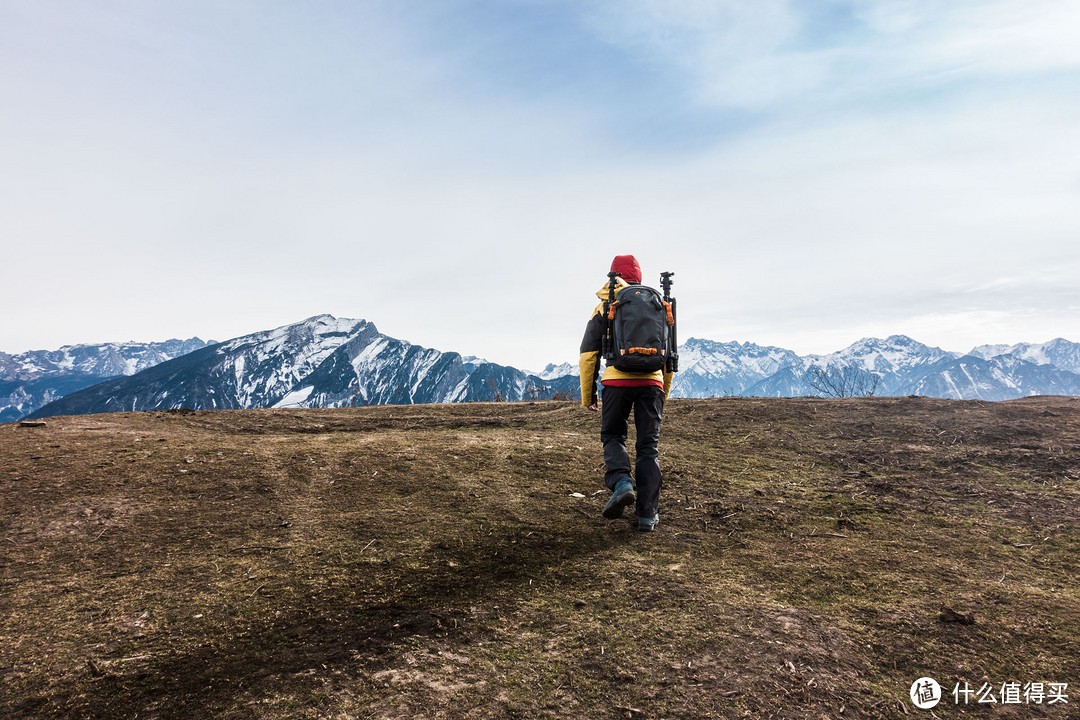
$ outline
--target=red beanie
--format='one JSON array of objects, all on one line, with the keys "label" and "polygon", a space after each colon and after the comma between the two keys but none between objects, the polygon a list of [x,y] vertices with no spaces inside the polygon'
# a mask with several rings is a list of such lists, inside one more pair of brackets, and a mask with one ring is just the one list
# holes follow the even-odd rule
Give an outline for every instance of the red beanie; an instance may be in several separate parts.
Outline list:
[{"label": "red beanie", "polygon": [[615,257],[610,268],[612,272],[616,272],[620,276],[626,281],[630,283],[641,283],[641,270],[638,262],[633,255],[620,255]]}]

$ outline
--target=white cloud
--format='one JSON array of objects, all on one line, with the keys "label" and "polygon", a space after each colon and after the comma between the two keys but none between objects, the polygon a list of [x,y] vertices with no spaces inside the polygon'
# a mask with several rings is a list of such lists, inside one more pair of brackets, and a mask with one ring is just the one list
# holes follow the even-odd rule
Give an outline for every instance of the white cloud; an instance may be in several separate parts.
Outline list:
[{"label": "white cloud", "polygon": [[757,2],[690,0],[633,0],[629,2],[601,2],[594,4],[590,19],[600,36],[610,42],[674,67],[676,71],[688,75],[696,86],[696,93],[700,101],[710,104],[756,107],[811,90],[823,81],[822,59],[785,49],[800,30],[800,19],[788,0],[761,0]]},{"label": "white cloud", "polygon": [[1080,67],[1080,44],[1075,41],[1080,25],[1080,6],[1070,0],[966,0],[945,3],[922,0],[870,0],[802,2],[791,0],[740,1],[598,0],[589,16],[599,35],[607,41],[674,69],[695,88],[698,101],[711,105],[759,110],[795,102],[814,105],[877,99],[896,93],[997,76],[1011,77]]},{"label": "white cloud", "polygon": [[[967,2],[912,2],[908,0],[878,0],[854,5],[872,29],[904,42],[903,60],[908,65],[928,73],[952,71],[972,75],[989,73],[1011,75],[1051,70],[1076,68],[1080,63],[1080,48],[1075,40],[1080,23],[1080,7],[1069,0],[974,0]],[[894,58],[899,52],[894,48],[890,53]]]}]

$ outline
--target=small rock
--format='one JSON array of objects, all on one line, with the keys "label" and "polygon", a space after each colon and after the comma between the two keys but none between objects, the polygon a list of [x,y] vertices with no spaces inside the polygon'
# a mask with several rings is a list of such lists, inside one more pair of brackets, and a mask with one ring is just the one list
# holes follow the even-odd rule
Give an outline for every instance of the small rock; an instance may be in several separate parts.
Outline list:
[{"label": "small rock", "polygon": [[586,606],[587,605],[586,601],[585,601],[581,599],[578,599],[574,600],[573,604],[575,608],[582,608]]},{"label": "small rock", "polygon": [[574,492],[569,494],[570,497],[583,499],[587,496],[579,492]]},{"label": "small rock", "polygon": [[956,623],[966,625],[972,625],[976,622],[972,613],[960,613],[947,606],[943,606],[938,616],[939,621],[945,623]]}]

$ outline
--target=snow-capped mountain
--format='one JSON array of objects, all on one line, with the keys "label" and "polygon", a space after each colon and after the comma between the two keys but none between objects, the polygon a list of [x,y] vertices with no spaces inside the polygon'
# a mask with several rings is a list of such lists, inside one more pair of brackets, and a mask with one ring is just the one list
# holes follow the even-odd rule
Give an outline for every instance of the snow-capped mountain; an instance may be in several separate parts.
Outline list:
[{"label": "snow-capped mountain", "polygon": [[538,377],[545,380],[551,380],[572,375],[576,375],[579,371],[578,366],[567,362],[559,364],[550,363],[541,371],[534,374]]},{"label": "snow-capped mountain", "polygon": [[679,370],[672,382],[672,394],[677,397],[704,397],[742,395],[749,388],[786,368],[798,368],[799,375],[805,368],[806,362],[793,352],[782,348],[735,342],[723,343],[691,337],[679,347]]},{"label": "snow-capped mountain", "polygon": [[909,372],[914,369],[938,362],[943,359],[953,359],[961,355],[925,345],[903,335],[893,335],[884,339],[872,338],[863,338],[844,349],[828,355],[816,356],[807,356],[813,364],[828,365],[855,365],[865,370],[882,374]]},{"label": "snow-capped mountain", "polygon": [[820,394],[810,387],[807,380],[807,365],[793,365],[782,368],[772,375],[752,385],[743,391],[741,395],[751,397],[796,397]]},{"label": "snow-capped mountain", "polygon": [[1034,364],[1012,354],[1002,354],[985,359],[969,355],[957,359],[943,361],[917,379],[913,379],[907,387],[906,394],[921,395],[954,399],[1004,400],[1035,395],[1080,395],[1080,375],[1048,364]]},{"label": "snow-capped mountain", "polygon": [[17,420],[60,397],[117,376],[127,376],[204,347],[207,343],[196,337],[187,340],[173,339],[162,342],[140,343],[135,342],[73,345],[50,351],[41,350],[12,355],[0,352],[0,423]]},{"label": "snow-capped mountain", "polygon": [[879,378],[879,384],[875,391],[876,395],[904,395],[913,394],[908,389],[913,377],[920,377],[932,367],[945,360],[955,360],[960,354],[925,345],[903,335],[894,335],[884,339],[864,338],[840,351],[825,356],[808,356],[808,366],[815,366],[827,371],[851,366],[873,374]]},{"label": "snow-capped mountain", "polygon": [[475,356],[470,355],[468,356],[462,356],[461,360],[467,371],[471,372],[480,366],[488,363],[488,360]]},{"label": "snow-capped mountain", "polygon": [[[1071,371],[1073,359],[1080,356],[1080,345],[1059,339],[1042,345],[1027,344],[1004,347],[983,346],[966,355],[928,346],[900,334],[883,339],[864,338],[842,350],[826,355],[802,356],[777,348],[691,340],[680,350],[681,371],[673,383],[673,395],[737,395],[771,397],[815,396],[830,393],[822,388],[821,375],[833,378],[856,371],[868,381],[862,384],[877,396],[920,395],[960,399],[1002,400],[1040,394],[1080,395],[1080,373]],[[760,360],[765,356],[779,367],[770,374],[765,374],[772,366]],[[710,382],[694,387],[691,383],[708,376]],[[750,384],[745,381],[754,379],[754,369],[760,377]],[[973,356],[981,351],[987,358]]]},{"label": "snow-capped mountain", "polygon": [[161,342],[140,343],[134,342],[66,346],[54,351],[31,351],[13,356],[0,352],[0,380],[30,380],[69,374],[88,375],[98,377],[112,377],[132,374],[200,348],[209,344],[195,337],[187,340],[173,339]]},{"label": "snow-capped mountain", "polygon": [[1060,338],[1039,344],[1022,343],[1009,346],[1003,345],[983,345],[975,348],[968,354],[983,359],[989,359],[1005,355],[1010,355],[1037,365],[1050,365],[1069,372],[1080,373],[1080,343],[1076,343]]},{"label": "snow-capped mountain", "polygon": [[415,345],[381,334],[371,322],[320,315],[292,325],[245,336],[204,348],[136,374],[111,380],[61,398],[35,413],[35,417],[63,414],[184,408],[205,409],[231,409],[265,407],[328,407],[470,401],[544,399],[558,396],[575,397],[578,378],[571,376],[549,381],[516,370],[471,358],[467,364],[459,353],[445,353]]},{"label": "snow-capped mountain", "polygon": [[[74,346],[50,353],[0,356],[0,396],[9,395],[0,420],[14,420],[37,408],[36,416],[115,411],[188,408],[315,407],[579,397],[577,368],[570,363],[550,364],[538,373],[530,373],[474,357],[422,347],[381,334],[371,322],[320,315],[298,323],[209,346],[199,340],[103,346]],[[1080,395],[1080,345],[1060,338],[1047,343],[976,347],[969,355],[927,346],[901,334],[882,339],[866,338],[832,354],[802,356],[783,348],[691,338],[680,347],[680,372],[674,377],[673,397],[749,396],[768,397],[836,395],[830,387],[823,388],[822,378],[854,380],[851,394],[922,395],[961,399],[1001,400],[1040,394]],[[117,372],[118,376],[103,382],[91,372]]]}]

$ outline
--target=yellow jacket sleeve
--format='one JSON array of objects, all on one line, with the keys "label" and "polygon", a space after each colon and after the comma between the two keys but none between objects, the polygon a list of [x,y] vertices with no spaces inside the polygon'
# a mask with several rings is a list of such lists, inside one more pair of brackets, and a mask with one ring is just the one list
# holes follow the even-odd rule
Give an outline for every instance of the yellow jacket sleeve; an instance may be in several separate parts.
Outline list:
[{"label": "yellow jacket sleeve", "polygon": [[581,393],[581,404],[586,407],[593,405],[597,402],[597,378],[599,370],[600,356],[600,351],[580,352],[579,363],[579,369]]}]

